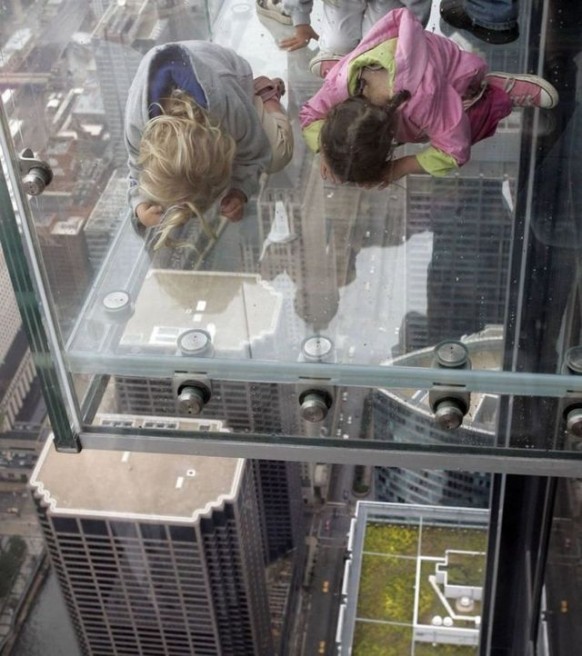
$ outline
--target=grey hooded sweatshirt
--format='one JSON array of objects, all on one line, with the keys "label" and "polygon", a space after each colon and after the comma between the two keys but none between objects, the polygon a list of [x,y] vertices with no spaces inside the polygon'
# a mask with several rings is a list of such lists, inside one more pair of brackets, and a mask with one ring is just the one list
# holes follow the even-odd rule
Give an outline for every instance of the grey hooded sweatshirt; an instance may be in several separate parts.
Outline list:
[{"label": "grey hooded sweatshirt", "polygon": [[253,103],[253,75],[249,63],[230,49],[205,41],[184,41],[155,47],[146,53],[139,66],[128,93],[125,116],[125,141],[129,156],[128,160],[130,180],[128,198],[134,213],[137,206],[149,199],[140,193],[139,182],[140,171],[137,162],[142,131],[150,118],[149,89],[152,62],[157,54],[169,47],[179,47],[183,57],[191,64],[194,75],[204,94],[210,118],[232,136],[236,143],[236,149],[230,187],[241,191],[249,198],[257,191],[259,176],[270,164],[272,156],[271,148]]}]

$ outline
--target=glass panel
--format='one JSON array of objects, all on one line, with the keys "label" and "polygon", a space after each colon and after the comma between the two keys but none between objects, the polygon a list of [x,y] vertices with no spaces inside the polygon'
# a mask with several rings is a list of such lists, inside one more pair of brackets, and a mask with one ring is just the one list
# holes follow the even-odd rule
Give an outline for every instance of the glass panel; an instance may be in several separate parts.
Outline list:
[{"label": "glass panel", "polygon": [[[517,109],[501,122],[496,135],[475,145],[468,163],[448,178],[412,174],[385,190],[369,190],[322,180],[318,157],[312,155],[296,128],[294,159],[283,171],[262,179],[258,194],[249,199],[242,222],[227,221],[214,203],[202,221],[188,221],[170,246],[155,249],[157,236],[133,226],[127,199],[127,155],[124,139],[125,101],[143,54],[156,45],[192,37],[230,47],[250,62],[254,75],[282,76],[289,92],[282,99],[295,128],[300,108],[321,84],[307,69],[313,46],[290,53],[277,47],[277,40],[289,30],[240,3],[128,2],[10,3],[6,12],[0,76],[8,137],[17,153],[29,148],[52,167],[53,179],[42,195],[29,198],[18,221],[31,223],[32,235],[23,230],[29,258],[38,260],[37,285],[46,284],[46,302],[58,324],[51,333],[53,347],[62,343],[70,380],[60,372],[72,425],[76,422],[78,401],[85,426],[103,426],[101,414],[196,415],[205,404],[201,418],[221,421],[234,433],[332,438],[342,445],[345,437],[433,447],[447,445],[494,446],[577,451],[560,427],[548,433],[543,423],[518,437],[498,430],[516,414],[527,423],[534,414],[503,395],[522,394],[550,398],[569,396],[574,407],[582,390],[576,357],[565,366],[567,348],[578,346],[576,199],[560,180],[546,182],[554,159],[571,162],[567,144],[577,142],[576,85],[568,76],[574,42],[557,38],[554,30],[565,26],[522,2],[520,22],[546,37],[540,50],[537,37],[501,46],[477,44],[491,68],[509,71],[538,70],[554,82],[563,96],[557,111]],[[569,415],[558,401],[545,407],[549,421]],[[435,6],[428,29],[441,31]],[[4,166],[16,187],[13,156]],[[463,428],[453,434],[440,429],[459,423],[464,414]],[[132,419],[110,418],[109,430]],[[145,425],[139,429],[169,431],[174,427]],[[321,7],[314,8],[314,25],[321,24]],[[417,146],[408,144],[403,152],[416,153]],[[135,426],[124,426],[126,433],[138,434]],[[473,47],[456,32],[464,48]]]},{"label": "glass panel", "polygon": [[[347,364],[381,364],[409,351],[479,331],[504,320],[521,144],[548,146],[537,134],[543,117],[536,115],[536,135],[530,134],[532,116],[516,109],[498,128],[499,134],[474,146],[470,162],[451,178],[412,176],[382,192],[330,185],[321,179],[318,165],[297,135],[294,162],[282,172],[272,176],[246,208],[244,221],[236,225],[223,221],[214,210],[209,213],[207,232],[192,221],[180,237],[188,246],[152,253],[129,229],[126,199],[126,153],[123,141],[124,100],[143,53],[153,45],[186,38],[208,39],[233,48],[250,62],[255,73],[284,76],[290,93],[284,98],[292,120],[318,84],[301,63],[311,50],[290,54],[275,46],[281,29],[271,21],[264,25],[249,5],[212,3],[207,7],[164,2],[78,3],[73,8],[63,3],[34,4],[30,12],[10,11],[10,38],[3,46],[3,99],[16,150],[29,147],[43,155],[53,168],[54,180],[43,195],[32,200],[34,220],[62,331],[71,336],[69,351],[73,365],[100,354],[117,355],[129,341],[113,337],[122,331],[113,316],[133,335],[142,332],[149,345],[156,327],[165,329],[165,344],[174,346],[180,333],[197,327],[210,333],[217,356],[295,362],[304,357],[303,340],[321,334],[329,360]],[[498,48],[480,46],[492,67],[517,72],[525,67],[525,51],[518,43]],[[134,316],[128,320],[114,295],[117,290],[125,292]],[[153,320],[135,330],[149,306]],[[155,349],[143,353],[155,360]]]}]

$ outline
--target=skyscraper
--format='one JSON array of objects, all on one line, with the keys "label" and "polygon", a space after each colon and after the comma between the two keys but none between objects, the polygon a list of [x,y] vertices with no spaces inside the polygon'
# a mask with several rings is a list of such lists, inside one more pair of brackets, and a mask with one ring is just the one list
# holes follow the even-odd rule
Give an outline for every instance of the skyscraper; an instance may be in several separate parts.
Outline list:
[{"label": "skyscraper", "polygon": [[[498,407],[498,397],[490,394],[471,394],[470,406],[461,426],[454,431],[448,431],[438,426],[430,406],[428,391],[378,389],[373,394],[374,432],[376,439],[404,443],[454,444],[463,443],[473,446],[491,445],[494,438]],[[478,507],[487,507],[489,502],[490,478],[488,474],[473,472],[434,470],[427,471],[396,468],[375,468],[375,490],[377,499],[383,501]],[[462,340],[476,369],[493,369],[500,366],[502,355],[502,331],[500,326],[491,326]],[[419,366],[430,367],[434,349],[430,347],[405,354],[391,362],[398,366]]]},{"label": "skyscraper", "polygon": [[25,333],[22,327],[20,314],[14,293],[12,289],[3,252],[0,249],[0,306],[2,310],[2,316],[0,320],[0,432],[11,429],[29,391],[35,376],[35,370]]},{"label": "skyscraper", "polygon": [[[30,480],[46,542],[80,641],[86,654],[202,655],[269,656],[273,653],[263,556],[253,470],[248,460],[176,455],[99,451],[84,451],[73,459],[57,452],[49,438]],[[181,427],[196,431],[199,422],[186,421]],[[214,422],[212,429],[221,430],[220,422]],[[76,476],[69,475],[73,463]]]}]

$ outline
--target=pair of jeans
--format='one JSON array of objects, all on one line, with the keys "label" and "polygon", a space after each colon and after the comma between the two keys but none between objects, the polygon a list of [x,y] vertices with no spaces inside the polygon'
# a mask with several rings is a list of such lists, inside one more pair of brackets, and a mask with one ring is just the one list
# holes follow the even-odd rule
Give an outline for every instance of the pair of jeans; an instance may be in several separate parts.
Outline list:
[{"label": "pair of jeans", "polygon": [[479,26],[494,30],[503,30],[510,29],[516,26],[518,15],[518,0],[465,0],[465,10],[471,19]]}]

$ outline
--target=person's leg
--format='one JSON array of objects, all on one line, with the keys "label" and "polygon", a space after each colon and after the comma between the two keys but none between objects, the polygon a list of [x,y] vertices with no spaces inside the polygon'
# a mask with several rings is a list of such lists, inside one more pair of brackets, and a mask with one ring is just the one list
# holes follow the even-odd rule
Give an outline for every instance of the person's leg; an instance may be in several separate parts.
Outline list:
[{"label": "person's leg", "polygon": [[517,21],[518,15],[518,0],[442,0],[440,6],[440,15],[444,21],[455,28],[467,30],[483,41],[496,44],[503,44],[511,42],[518,38],[519,32]]},{"label": "person's leg", "polygon": [[319,42],[319,52],[309,61],[309,70],[318,77],[325,78],[328,72],[342,56],[350,52],[356,47],[362,36],[362,20],[366,5],[365,0],[323,0],[323,11]]},{"label": "person's leg", "polygon": [[365,0],[324,0],[319,43],[320,51],[342,56],[352,51],[358,44],[362,36],[362,19],[366,6]]},{"label": "person's leg", "polygon": [[483,27],[500,30],[508,29],[513,27],[517,24],[518,12],[518,0],[465,0],[465,7],[467,14],[471,17],[474,22]]},{"label": "person's leg", "polygon": [[471,127],[471,141],[474,143],[493,135],[499,122],[511,113],[513,106],[511,99],[507,93],[500,88],[488,85],[477,102],[469,107],[466,111]]},{"label": "person's leg", "polygon": [[258,95],[254,95],[254,105],[264,130],[271,146],[272,154],[272,161],[267,173],[275,173],[283,169],[290,161],[292,157],[294,144],[291,126],[287,115],[278,98],[274,97],[265,101]]},{"label": "person's leg", "polygon": [[405,7],[411,10],[417,17],[424,26],[426,26],[431,13],[432,0],[368,0],[367,7],[364,16],[362,27],[362,35],[365,35],[378,20],[391,10]]}]

